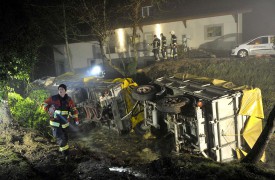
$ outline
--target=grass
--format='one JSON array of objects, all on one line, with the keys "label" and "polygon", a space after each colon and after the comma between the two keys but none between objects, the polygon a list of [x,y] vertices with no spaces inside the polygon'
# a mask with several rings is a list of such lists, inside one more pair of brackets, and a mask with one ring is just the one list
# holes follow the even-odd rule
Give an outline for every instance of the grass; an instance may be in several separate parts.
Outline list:
[{"label": "grass", "polygon": [[231,82],[238,86],[246,85],[253,88],[257,87],[261,89],[264,109],[265,117],[267,117],[275,103],[275,59],[273,58],[261,57],[263,58],[249,58],[245,59],[233,58],[226,58],[220,59],[216,58],[194,59],[187,59],[176,61],[169,61],[153,65],[144,69],[143,70],[147,76],[151,77],[152,79],[163,76],[163,74],[170,76],[176,73],[185,73],[211,78],[219,79]]}]

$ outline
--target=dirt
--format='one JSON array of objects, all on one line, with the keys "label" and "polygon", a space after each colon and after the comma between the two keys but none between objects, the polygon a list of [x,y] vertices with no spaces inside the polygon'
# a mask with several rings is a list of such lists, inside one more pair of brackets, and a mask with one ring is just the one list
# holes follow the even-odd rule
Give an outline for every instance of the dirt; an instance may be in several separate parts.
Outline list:
[{"label": "dirt", "polygon": [[[70,159],[66,162],[57,150],[58,148],[54,143],[40,136],[38,132],[23,129],[21,130],[14,129],[9,132],[12,137],[8,143],[0,145],[1,153],[0,179],[184,179],[215,179],[224,178],[225,174],[230,172],[229,177],[235,179],[239,177],[243,178],[258,179],[271,179],[275,176],[275,172],[265,171],[258,166],[248,165],[242,165],[237,162],[230,164],[221,164],[197,155],[181,154],[177,154],[172,151],[172,147],[167,149],[167,146],[171,141],[171,137],[162,138],[162,139],[155,138],[145,139],[133,133],[122,136],[115,131],[106,127],[97,127],[92,123],[86,122],[75,131],[71,131],[70,136]],[[161,152],[160,150],[165,144],[166,150]],[[88,133],[82,130],[90,127]],[[77,128],[72,126],[74,130]]]},{"label": "dirt", "polygon": [[[254,165],[235,162],[225,164],[215,162],[211,159],[207,159],[198,155],[182,154],[178,154],[173,151],[172,139],[171,135],[160,137],[150,135],[142,137],[137,135],[133,132],[123,135],[118,134],[116,131],[100,124],[88,121],[84,122],[78,127],[71,125],[70,138],[70,160],[64,161],[63,157],[58,151],[58,147],[53,139],[43,137],[39,132],[32,130],[19,127],[10,117],[4,102],[0,102],[0,179],[107,179],[222,179],[275,179],[275,156],[274,152],[275,144],[275,138],[274,135],[266,150],[267,158],[267,162]],[[164,73],[176,72],[180,72],[184,69],[191,73],[191,65],[195,62],[175,61],[173,66],[169,62],[160,63],[143,70],[150,78],[154,78]],[[189,68],[179,66],[184,63],[189,63]]]}]

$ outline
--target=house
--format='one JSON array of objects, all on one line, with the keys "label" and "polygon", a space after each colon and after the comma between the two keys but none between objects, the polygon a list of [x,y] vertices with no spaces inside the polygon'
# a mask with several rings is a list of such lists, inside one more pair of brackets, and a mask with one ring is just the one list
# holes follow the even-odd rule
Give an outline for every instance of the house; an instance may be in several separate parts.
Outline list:
[{"label": "house", "polygon": [[[71,63],[72,68],[76,71],[79,71],[83,69],[83,68],[90,67],[95,65],[102,64],[100,48],[97,41],[89,41],[87,42],[70,43],[69,45],[70,53],[72,60],[72,65]],[[59,75],[69,71],[68,56],[66,52],[66,46],[63,44],[59,45],[54,45],[53,48],[53,52],[55,67],[56,74]]]},{"label": "house", "polygon": [[[161,7],[162,9],[148,5],[143,6],[141,10],[141,15],[143,18],[141,25],[138,29],[136,38],[138,45],[139,67],[146,66],[149,61],[153,60],[151,51],[152,47],[148,44],[152,43],[154,33],[159,37],[162,32],[167,38],[167,44],[170,44],[170,32],[173,30],[177,36],[179,45],[185,44],[191,49],[207,49],[229,51],[238,44],[259,35],[268,34],[275,34],[275,21],[271,19],[275,16],[275,2],[272,0],[264,0],[260,1],[252,0],[189,0],[180,2],[178,1],[169,1]],[[132,38],[132,30],[127,23],[121,24],[121,28],[115,29],[113,35],[110,37],[108,47],[105,47],[105,53],[110,57],[116,61],[125,58],[133,57],[133,52],[129,44],[129,39]],[[85,68],[100,63],[100,54],[99,47],[95,41],[90,42],[76,43],[70,43],[70,47],[72,58],[72,68],[77,69]],[[54,48],[54,57],[57,76],[62,73],[68,71],[68,66],[66,54],[66,50],[64,45],[56,45]]]}]

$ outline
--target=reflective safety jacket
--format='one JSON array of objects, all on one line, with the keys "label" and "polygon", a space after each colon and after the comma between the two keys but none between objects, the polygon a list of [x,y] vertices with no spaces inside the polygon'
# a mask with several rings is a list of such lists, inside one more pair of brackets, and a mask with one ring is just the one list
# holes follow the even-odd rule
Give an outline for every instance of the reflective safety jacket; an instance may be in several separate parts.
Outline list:
[{"label": "reflective safety jacket", "polygon": [[152,45],[153,45],[153,49],[159,49],[160,45],[160,39],[158,38],[154,38]]},{"label": "reflective safety jacket", "polygon": [[77,110],[73,101],[66,93],[63,98],[58,94],[53,96],[52,96],[45,100],[43,104],[43,106],[44,110],[48,112],[49,108],[52,106],[54,106],[55,112],[54,110],[53,118],[51,118],[50,123],[50,125],[56,127],[60,127],[65,128],[69,126],[69,124],[68,119],[70,115],[74,120],[76,122],[78,122],[78,110]]},{"label": "reflective safety jacket", "polygon": [[165,36],[163,35],[161,38],[162,45],[161,43],[162,47],[166,47],[167,45],[167,40]]},{"label": "reflective safety jacket", "polygon": [[171,35],[171,44],[173,45],[177,45],[177,39],[176,35],[172,34],[174,35]]}]

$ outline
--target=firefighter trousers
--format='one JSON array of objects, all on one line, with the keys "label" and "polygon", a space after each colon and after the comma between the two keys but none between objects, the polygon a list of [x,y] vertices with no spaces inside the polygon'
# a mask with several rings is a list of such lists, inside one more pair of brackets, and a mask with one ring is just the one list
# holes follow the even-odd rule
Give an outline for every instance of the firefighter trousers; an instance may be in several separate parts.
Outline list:
[{"label": "firefighter trousers", "polygon": [[68,139],[68,128],[66,127],[67,128],[57,127],[52,127],[52,131],[53,135],[56,139],[57,143],[59,146],[59,151],[65,156],[67,156],[69,152]]}]

